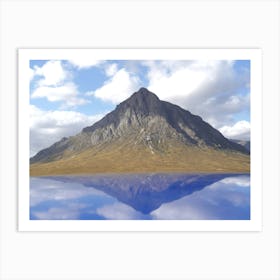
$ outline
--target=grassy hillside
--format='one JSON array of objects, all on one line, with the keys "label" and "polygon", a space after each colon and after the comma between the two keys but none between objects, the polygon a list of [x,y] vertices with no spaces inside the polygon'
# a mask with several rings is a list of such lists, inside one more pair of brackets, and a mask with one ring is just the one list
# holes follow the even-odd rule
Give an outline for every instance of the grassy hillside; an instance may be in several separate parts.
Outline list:
[{"label": "grassy hillside", "polygon": [[181,145],[170,145],[161,151],[159,150],[156,151],[147,146],[141,145],[131,146],[126,143],[117,141],[109,146],[101,146],[88,149],[78,154],[63,155],[61,159],[45,163],[35,163],[30,165],[30,175],[35,176],[73,174],[119,173],[133,173],[156,172],[213,172],[217,173],[230,172],[250,172],[250,156],[236,152],[223,151],[207,148],[203,149],[196,147],[188,147]]}]

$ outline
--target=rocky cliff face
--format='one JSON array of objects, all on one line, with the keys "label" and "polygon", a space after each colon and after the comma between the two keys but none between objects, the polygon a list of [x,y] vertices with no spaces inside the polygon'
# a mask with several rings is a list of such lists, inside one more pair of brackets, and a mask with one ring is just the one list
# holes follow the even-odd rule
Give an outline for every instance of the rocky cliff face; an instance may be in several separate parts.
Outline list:
[{"label": "rocky cliff face", "polygon": [[199,117],[177,106],[167,102],[159,100],[157,96],[142,87],[138,92],[136,92],[129,98],[117,106],[116,109],[108,114],[102,119],[91,126],[84,128],[78,135],[71,137],[62,139],[48,148],[41,151],[29,160],[31,164],[38,163],[44,163],[72,157],[89,149],[95,149],[95,154],[117,143],[125,143],[128,154],[131,149],[148,149],[151,154],[163,154],[171,150],[173,145],[185,146],[186,148],[213,149],[217,151],[228,151],[248,155],[248,151],[242,146],[227,139],[218,131]]}]

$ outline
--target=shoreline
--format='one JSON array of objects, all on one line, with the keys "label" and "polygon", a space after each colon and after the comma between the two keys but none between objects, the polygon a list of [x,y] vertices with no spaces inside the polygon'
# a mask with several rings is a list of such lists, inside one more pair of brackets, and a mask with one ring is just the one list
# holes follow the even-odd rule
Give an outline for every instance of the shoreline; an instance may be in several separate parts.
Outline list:
[{"label": "shoreline", "polygon": [[93,173],[80,173],[62,174],[36,175],[32,175],[30,174],[29,178],[48,177],[56,177],[61,176],[66,177],[72,177],[81,176],[85,177],[94,176],[119,176],[138,175],[209,175],[213,174],[220,175],[218,174],[237,175],[251,175],[251,172],[241,171],[216,171],[212,172],[200,171],[193,172],[189,171],[184,172],[180,171],[170,171],[166,172],[164,171],[160,171],[158,172],[113,172]]}]

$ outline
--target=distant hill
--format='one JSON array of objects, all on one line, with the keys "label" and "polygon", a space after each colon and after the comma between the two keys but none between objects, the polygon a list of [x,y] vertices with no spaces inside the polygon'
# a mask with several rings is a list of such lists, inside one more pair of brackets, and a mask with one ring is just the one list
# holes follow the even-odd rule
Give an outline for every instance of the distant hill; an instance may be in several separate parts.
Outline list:
[{"label": "distant hill", "polygon": [[243,146],[226,138],[218,131],[200,117],[192,114],[178,106],[161,100],[153,93],[142,87],[141,89],[119,105],[102,119],[91,126],[85,128],[75,136],[64,138],[47,148],[42,150],[30,159],[30,165],[31,175],[71,174],[88,173],[148,172],[250,172],[250,158],[248,150]]},{"label": "distant hill", "polygon": [[242,140],[240,140],[230,139],[230,141],[234,142],[242,146],[248,151],[250,152],[250,141]]}]

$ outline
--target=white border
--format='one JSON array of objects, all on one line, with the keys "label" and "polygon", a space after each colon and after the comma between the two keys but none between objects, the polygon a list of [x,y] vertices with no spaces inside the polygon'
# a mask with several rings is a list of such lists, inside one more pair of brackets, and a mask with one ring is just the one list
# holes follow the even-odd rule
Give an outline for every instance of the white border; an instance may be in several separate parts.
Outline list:
[{"label": "white border", "polygon": [[[19,114],[19,145],[18,149],[19,153],[19,164],[18,168],[19,172],[19,183],[18,230],[21,231],[261,231],[262,227],[262,196],[262,160],[261,156],[262,146],[262,129],[261,125],[262,121],[262,94],[261,49],[18,49],[18,72],[19,82],[18,86]],[[28,73],[29,64],[29,60],[46,60],[50,59],[69,60],[82,55],[99,60],[122,60],[137,59],[142,60],[146,59],[154,60],[158,59],[189,60],[251,60],[251,220],[246,221],[202,220],[186,220],[180,221],[174,220],[170,221],[162,220],[151,221],[139,220],[118,221],[114,220],[94,221],[68,220],[55,221],[47,220],[29,220],[29,77]]]}]

